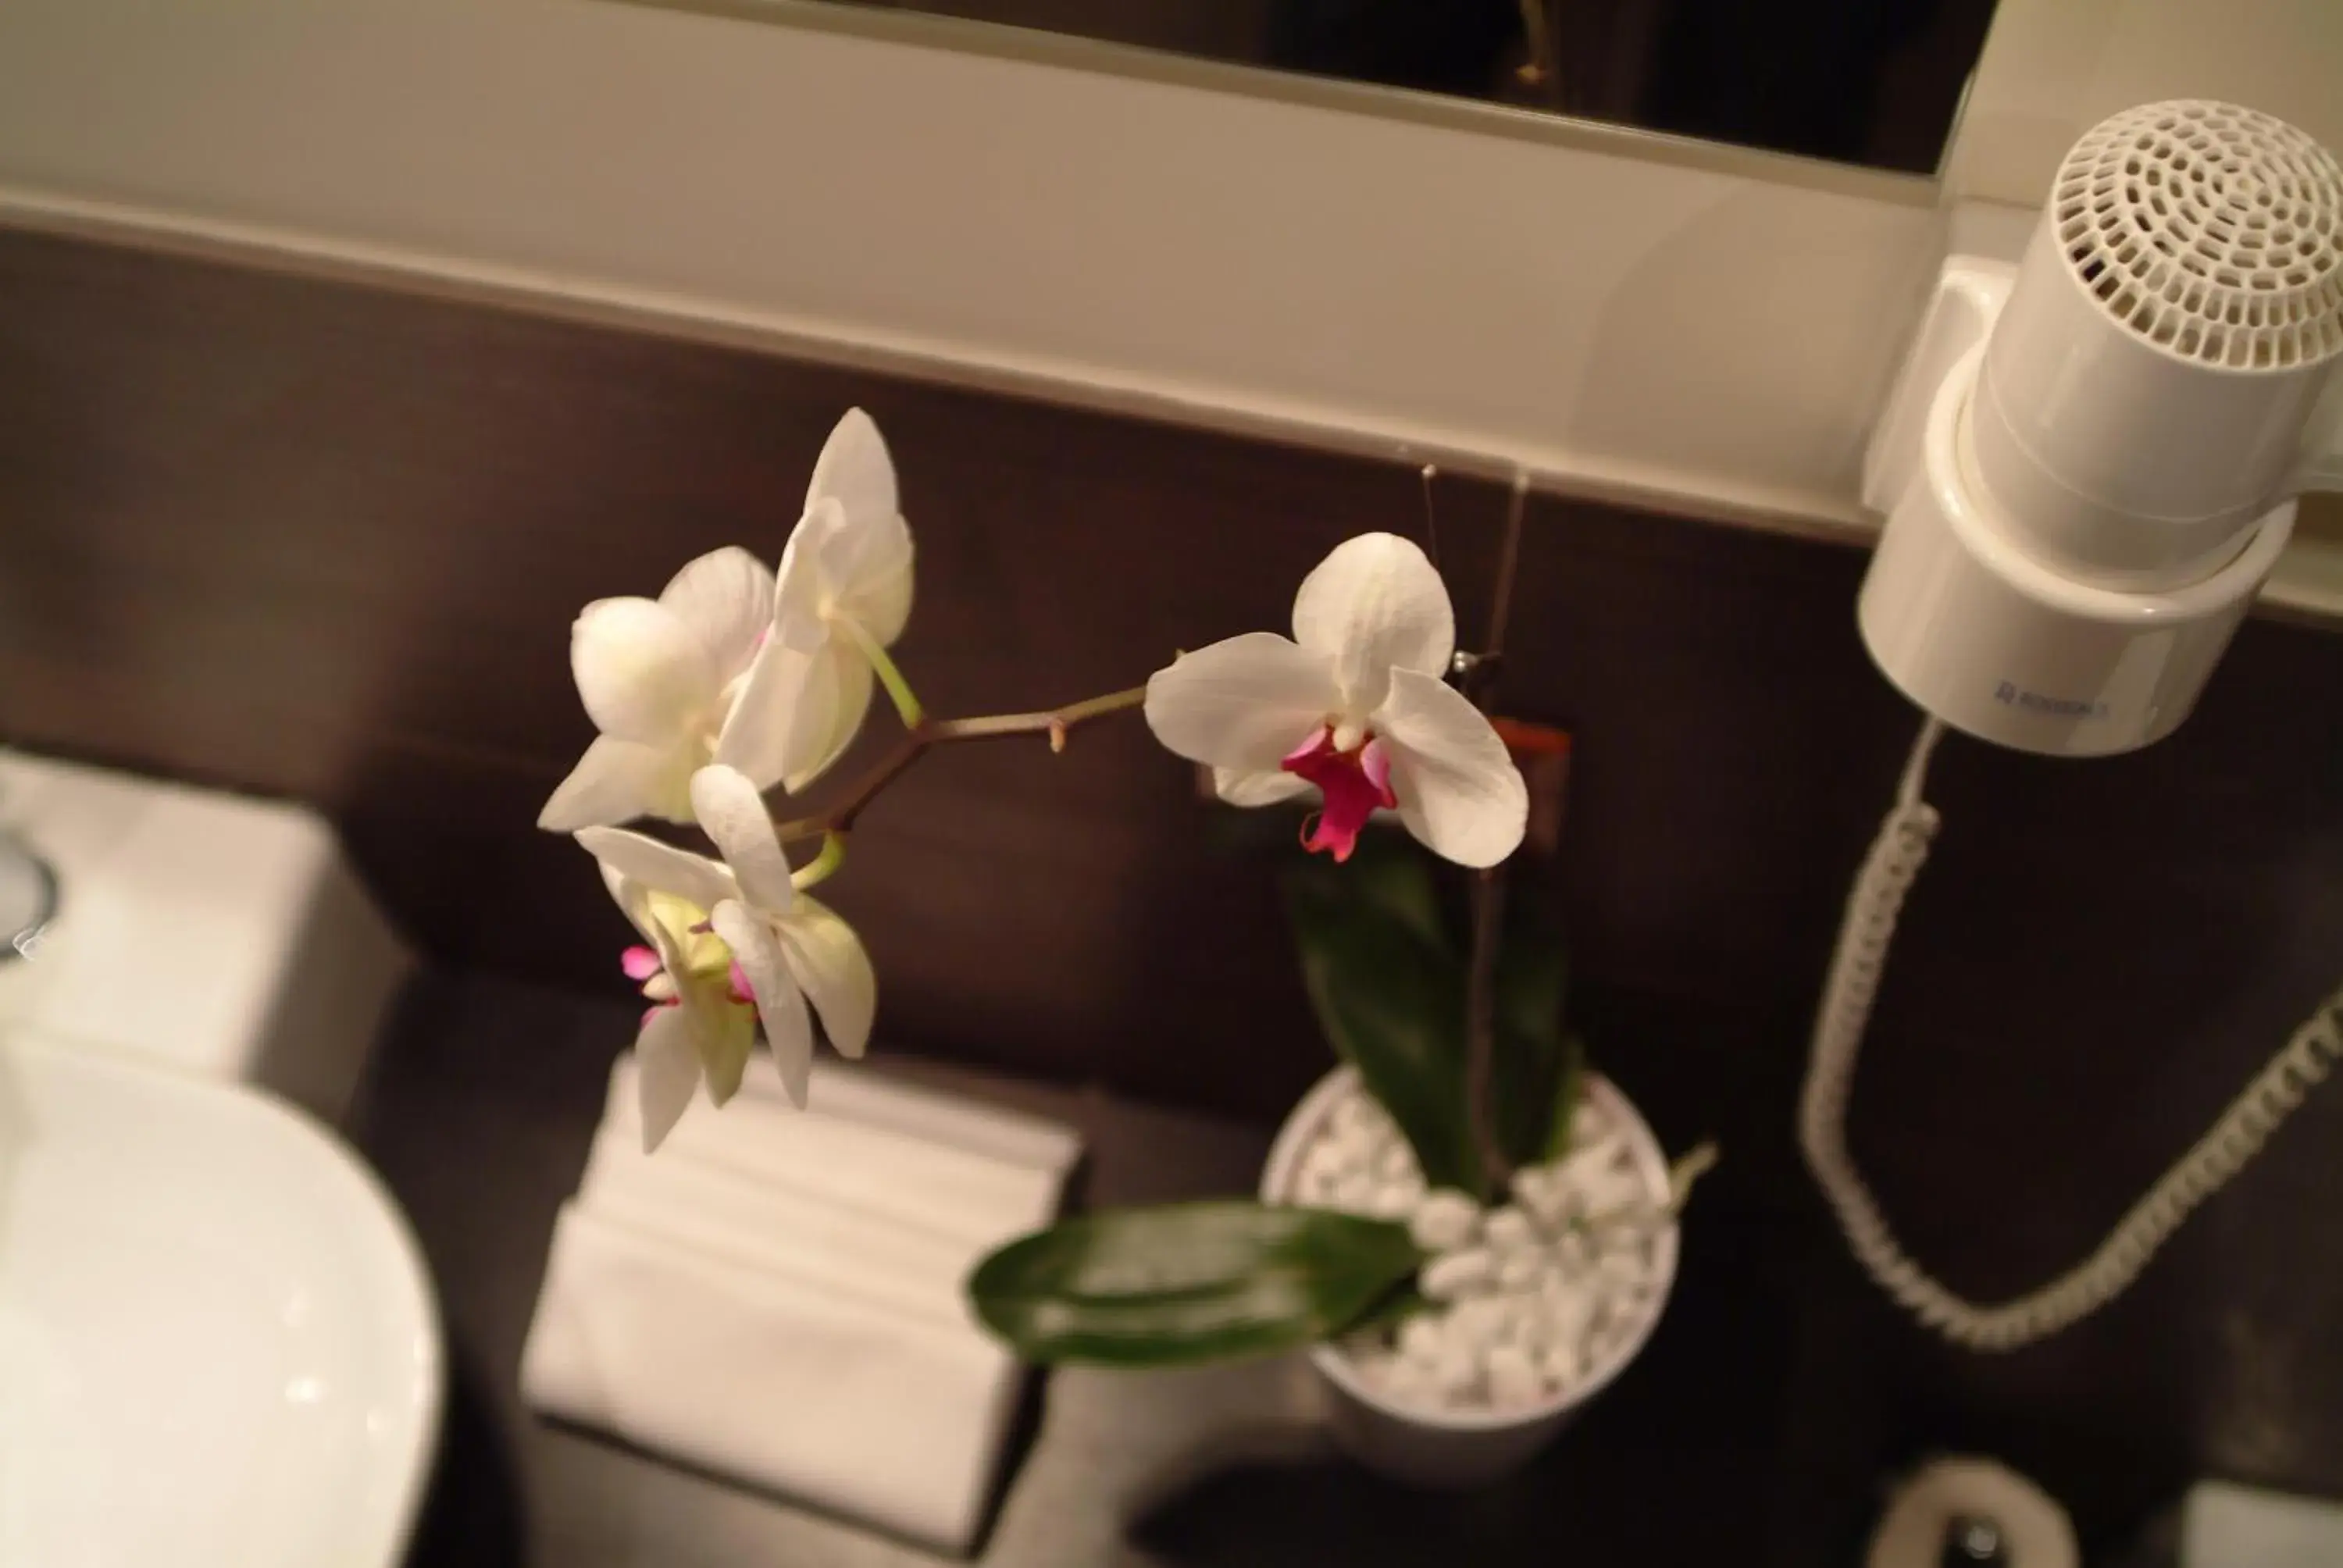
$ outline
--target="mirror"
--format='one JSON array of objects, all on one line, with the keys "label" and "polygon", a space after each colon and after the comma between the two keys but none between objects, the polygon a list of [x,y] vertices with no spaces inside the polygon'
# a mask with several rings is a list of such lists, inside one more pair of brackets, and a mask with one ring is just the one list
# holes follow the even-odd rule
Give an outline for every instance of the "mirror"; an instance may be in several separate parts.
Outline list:
[{"label": "mirror", "polygon": [[1993,0],[846,0],[860,8],[922,12],[1281,71],[1433,94],[1847,163],[1924,174],[1935,170],[1989,24]]}]

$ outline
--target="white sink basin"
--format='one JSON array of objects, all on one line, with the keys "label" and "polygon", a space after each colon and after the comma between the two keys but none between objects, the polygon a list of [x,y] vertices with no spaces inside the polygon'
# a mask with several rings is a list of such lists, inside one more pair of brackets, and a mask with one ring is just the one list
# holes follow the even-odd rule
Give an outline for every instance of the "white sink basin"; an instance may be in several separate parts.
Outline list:
[{"label": "white sink basin", "polygon": [[375,1180],[335,1139],[267,1095],[18,1037],[0,1041],[0,1568],[396,1568],[403,1557],[437,1437],[442,1377],[440,1328],[412,1233]]}]

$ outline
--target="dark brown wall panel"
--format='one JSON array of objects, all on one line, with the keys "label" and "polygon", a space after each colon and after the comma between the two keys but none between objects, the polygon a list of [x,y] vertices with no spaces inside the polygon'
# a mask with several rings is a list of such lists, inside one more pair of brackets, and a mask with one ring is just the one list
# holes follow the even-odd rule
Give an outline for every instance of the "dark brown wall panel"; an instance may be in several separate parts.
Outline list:
[{"label": "dark brown wall panel", "polygon": [[[1299,576],[1347,533],[1421,524],[1413,470],[466,305],[15,234],[0,236],[0,736],[17,743],[317,801],[334,816],[388,907],[442,960],[614,990],[619,928],[581,853],[530,828],[536,807],[590,735],[565,668],[568,620],[589,598],[655,588],[689,556],[727,542],[777,555],[823,434],[849,404],[868,407],[893,441],[920,551],[920,604],[900,656],[938,712],[1037,706],[1138,681],[1178,648],[1283,621]],[[2117,1310],[2052,1348],[2000,1361],[1936,1355],[1845,1277],[1789,1142],[1804,1029],[1848,875],[1886,801],[1914,719],[1867,667],[1851,624],[1856,552],[1548,500],[1532,508],[1507,703],[1577,734],[1564,868],[1580,1011],[1597,1050],[1676,1141],[1720,1131],[1729,1154],[1711,1220],[1812,1269],[1845,1309],[1816,1352],[1890,1358],[1881,1429],[2026,1447],[2046,1411],[2120,1457],[2124,1483],[2059,1477],[2121,1501],[2197,1463],[2343,1489],[2343,1265],[2326,1220],[2343,1165],[2343,1092],[2329,1091]],[[1969,1292],[2014,1292],[2085,1249],[2343,971],[2343,638],[2254,623],[2178,737],[2134,758],[2060,765],[1949,742],[1936,789],[1948,823],[1898,951],[1855,1106],[1855,1143],[1916,1249]],[[1320,1069],[1269,888],[1252,867],[1209,853],[1186,773],[1131,722],[1082,732],[1066,756],[1013,745],[937,754],[869,814],[835,892],[878,958],[883,1042],[1269,1117]],[[1442,537],[1473,625],[1503,498],[1485,486],[1445,489]]]}]

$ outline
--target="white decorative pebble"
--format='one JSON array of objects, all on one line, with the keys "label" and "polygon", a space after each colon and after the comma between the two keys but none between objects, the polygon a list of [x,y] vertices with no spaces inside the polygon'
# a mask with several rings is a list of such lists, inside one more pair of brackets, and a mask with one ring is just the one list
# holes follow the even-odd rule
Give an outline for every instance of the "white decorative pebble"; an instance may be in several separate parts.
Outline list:
[{"label": "white decorative pebble", "polygon": [[1536,1311],[1542,1324],[1537,1337],[1545,1344],[1559,1346],[1575,1345],[1584,1338],[1600,1307],[1600,1299],[1592,1292],[1566,1289],[1543,1291],[1537,1299]]},{"label": "white decorative pebble", "polygon": [[1481,1346],[1493,1342],[1503,1336],[1507,1321],[1507,1303],[1493,1296],[1474,1296],[1457,1302],[1446,1315],[1445,1325],[1447,1336],[1451,1342]]},{"label": "white decorative pebble", "polygon": [[1632,1211],[1645,1200],[1641,1176],[1632,1171],[1612,1171],[1588,1184],[1586,1200],[1591,1216],[1600,1220]]},{"label": "white decorative pebble", "polygon": [[1492,1349],[1485,1357],[1484,1369],[1492,1402],[1501,1408],[1524,1406],[1537,1402],[1543,1392],[1538,1370],[1527,1352],[1516,1346],[1503,1343]]},{"label": "white decorative pebble", "polygon": [[1423,1198],[1411,1221],[1411,1235],[1419,1246],[1435,1252],[1450,1251],[1472,1242],[1479,1229],[1479,1208],[1466,1193],[1452,1189],[1441,1189],[1429,1193]]},{"label": "white decorative pebble", "polygon": [[1304,1162],[1297,1182],[1298,1190],[1303,1194],[1322,1198],[1332,1193],[1350,1172],[1332,1159],[1312,1158]]},{"label": "white decorative pebble", "polygon": [[1425,1295],[1445,1302],[1490,1284],[1493,1270],[1493,1261],[1489,1253],[1476,1247],[1446,1252],[1433,1259],[1421,1272],[1421,1288]]},{"label": "white decorative pebble", "polygon": [[1597,1272],[1614,1291],[1639,1285],[1648,1278],[1649,1270],[1639,1253],[1610,1251],[1602,1256]]},{"label": "white decorative pebble", "polygon": [[1470,1400],[1480,1392],[1483,1381],[1483,1360],[1468,1346],[1451,1344],[1444,1347],[1433,1366],[1433,1380],[1443,1399],[1461,1403]]},{"label": "white decorative pebble", "polygon": [[1513,1190],[1517,1201],[1540,1225],[1551,1229],[1566,1221],[1577,1210],[1577,1194],[1557,1169],[1523,1171],[1515,1180]]},{"label": "white decorative pebble", "polygon": [[1429,1363],[1436,1359],[1445,1343],[1443,1321],[1428,1312],[1420,1312],[1407,1319],[1400,1328],[1397,1343],[1402,1356],[1408,1360]]},{"label": "white decorative pebble", "polygon": [[1569,1181],[1582,1183],[1597,1173],[1610,1170],[1622,1154],[1628,1151],[1624,1141],[1607,1134],[1574,1144],[1560,1168]]},{"label": "white decorative pebble", "polygon": [[1394,1364],[1386,1373],[1383,1387],[1385,1395],[1398,1402],[1435,1407],[1441,1404],[1437,1378],[1430,1365],[1411,1361],[1403,1361]]},{"label": "white decorative pebble", "polygon": [[1509,1292],[1527,1292],[1533,1290],[1548,1267],[1547,1261],[1540,1251],[1523,1249],[1502,1257],[1498,1266],[1496,1283],[1500,1290]]},{"label": "white decorative pebble", "polygon": [[1559,1345],[1549,1350],[1538,1359],[1537,1369],[1542,1382],[1549,1392],[1557,1393],[1578,1383],[1584,1378],[1585,1358],[1576,1345]]},{"label": "white decorative pebble", "polygon": [[1520,1251],[1531,1245],[1535,1239],[1531,1221],[1520,1209],[1510,1206],[1493,1211],[1483,1222],[1483,1235],[1485,1244],[1501,1254]]},{"label": "white decorative pebble", "polygon": [[1412,1151],[1386,1113],[1368,1100],[1343,1101],[1301,1151],[1292,1189],[1302,1201],[1402,1221],[1428,1257],[1417,1284],[1434,1305],[1397,1323],[1359,1332],[1337,1342],[1365,1389],[1395,1403],[1437,1412],[1516,1411],[1584,1388],[1591,1369],[1618,1355],[1626,1342],[1647,1329],[1660,1292],[1657,1267],[1663,1238],[1674,1223],[1619,1124],[1584,1101],[1574,1117],[1571,1151],[1559,1161],[1517,1171],[1506,1203],[1484,1211],[1468,1194],[1451,1189],[1429,1191]]}]

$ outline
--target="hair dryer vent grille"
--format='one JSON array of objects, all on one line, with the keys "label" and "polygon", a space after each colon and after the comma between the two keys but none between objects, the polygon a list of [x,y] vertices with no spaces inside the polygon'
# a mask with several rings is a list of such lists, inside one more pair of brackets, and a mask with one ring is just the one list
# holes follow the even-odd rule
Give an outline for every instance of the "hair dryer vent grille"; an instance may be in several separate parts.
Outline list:
[{"label": "hair dryer vent grille", "polygon": [[2069,151],[2055,184],[2052,208],[2060,245],[2076,276],[2106,312],[2141,337],[2181,359],[2242,371],[2298,369],[2343,353],[2343,168],[2311,138],[2285,123],[2258,112],[2220,103],[2187,100],[2142,106],[2104,121]]}]

